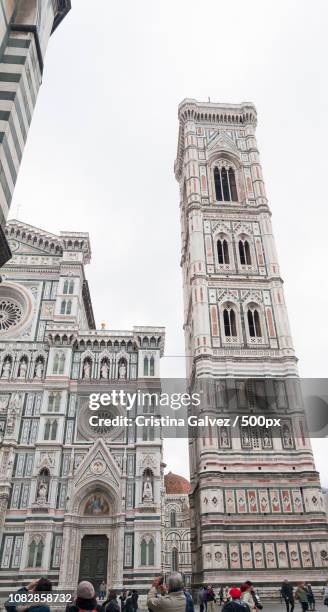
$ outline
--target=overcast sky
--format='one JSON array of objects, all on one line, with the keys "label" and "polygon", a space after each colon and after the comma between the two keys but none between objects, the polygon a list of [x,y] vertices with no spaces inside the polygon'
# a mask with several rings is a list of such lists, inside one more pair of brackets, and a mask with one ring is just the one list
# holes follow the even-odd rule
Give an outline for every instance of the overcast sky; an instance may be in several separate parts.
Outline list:
[{"label": "overcast sky", "polygon": [[[161,370],[164,375],[184,376],[178,189],[173,172],[178,129],[177,105],[185,97],[223,102],[254,101],[258,111],[258,141],[274,227],[292,329],[302,376],[326,377],[328,337],[326,263],[327,258],[325,145],[327,138],[326,105],[327,101],[326,28],[328,8],[325,0],[310,3],[304,0],[259,0],[224,2],[213,0],[147,0],[116,2],[97,0],[95,12],[91,10],[89,0],[72,0],[73,8],[51,39],[46,57],[44,76],[24,155],[10,215],[53,232],[63,230],[90,231],[93,259],[87,270],[97,325],[104,321],[113,329],[129,328],[135,325],[157,324],[166,326],[166,356]],[[172,441],[166,448],[166,460],[171,470],[188,475],[186,443]],[[317,463],[324,483],[328,486],[328,474],[324,451],[327,440],[315,445]]]}]

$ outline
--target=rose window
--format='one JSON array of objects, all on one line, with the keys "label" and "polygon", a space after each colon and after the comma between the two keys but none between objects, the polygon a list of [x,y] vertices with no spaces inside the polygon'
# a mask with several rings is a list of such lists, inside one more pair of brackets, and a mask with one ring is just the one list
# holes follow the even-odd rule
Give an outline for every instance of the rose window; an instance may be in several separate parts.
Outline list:
[{"label": "rose window", "polygon": [[4,299],[0,301],[0,331],[6,331],[10,328],[15,326],[21,321],[23,313],[20,305],[16,302],[12,300]]}]

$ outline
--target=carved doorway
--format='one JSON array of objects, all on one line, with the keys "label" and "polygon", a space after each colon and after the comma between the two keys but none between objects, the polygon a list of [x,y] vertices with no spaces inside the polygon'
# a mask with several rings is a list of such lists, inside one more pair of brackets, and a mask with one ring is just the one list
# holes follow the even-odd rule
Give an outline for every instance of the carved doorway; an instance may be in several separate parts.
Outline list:
[{"label": "carved doorway", "polygon": [[99,585],[103,580],[107,585],[108,542],[108,538],[104,535],[87,535],[83,537],[81,544],[80,564],[79,573],[79,582],[83,580],[90,581],[94,586],[97,596],[99,593]]}]

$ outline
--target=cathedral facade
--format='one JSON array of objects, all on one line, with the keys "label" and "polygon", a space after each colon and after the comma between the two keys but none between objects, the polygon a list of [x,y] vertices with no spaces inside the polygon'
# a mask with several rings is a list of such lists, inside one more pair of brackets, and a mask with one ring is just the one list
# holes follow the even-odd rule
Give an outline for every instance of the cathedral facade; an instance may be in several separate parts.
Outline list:
[{"label": "cathedral facade", "polygon": [[232,409],[238,415],[251,415],[269,396],[271,409],[282,417],[280,426],[273,432],[254,425],[216,428],[190,438],[191,503],[191,548],[194,585],[242,583],[246,578],[254,580],[266,593],[273,592],[285,576],[294,581],[305,579],[320,585],[326,578],[328,563],[328,530],[319,477],[316,471],[299,395],[297,368],[271,223],[271,215],[264,184],[255,133],[257,121],[256,109],[252,103],[231,104],[202,103],[188,98],[179,105],[179,131],[175,175],[179,184],[182,239],[182,266],[184,286],[184,326],[188,376],[191,387],[203,385],[207,395],[207,413],[228,417]]},{"label": "cathedral facade", "polygon": [[[162,520],[163,486],[162,442],[159,430],[149,427],[106,426],[100,419],[126,417],[124,401],[103,406],[92,414],[100,418],[95,427],[90,426],[89,394],[111,393],[114,389],[132,393],[142,390],[155,394],[159,391],[160,361],[164,349],[165,331],[163,327],[135,327],[131,330],[96,330],[89,290],[84,271],[91,255],[88,233],[63,233],[55,235],[17,221],[10,221],[5,229],[13,257],[3,270],[3,281],[0,286],[0,590],[3,595],[17,585],[28,582],[32,576],[47,575],[60,590],[73,590],[81,579],[91,579],[97,589],[103,579],[110,588],[134,588],[146,592],[153,577],[162,571]],[[155,412],[151,396],[149,400],[133,407],[130,416]]]}]

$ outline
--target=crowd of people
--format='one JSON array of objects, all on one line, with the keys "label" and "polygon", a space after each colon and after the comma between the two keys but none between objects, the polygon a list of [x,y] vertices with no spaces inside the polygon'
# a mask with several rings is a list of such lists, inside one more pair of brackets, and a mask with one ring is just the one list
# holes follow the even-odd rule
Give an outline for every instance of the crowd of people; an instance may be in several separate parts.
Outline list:
[{"label": "crowd of people", "polygon": [[258,594],[251,581],[247,581],[238,587],[221,586],[216,593],[211,585],[201,587],[198,593],[198,601],[200,609],[200,612],[215,612],[217,602],[225,612],[252,612],[258,610],[262,610],[263,607]]},{"label": "crowd of people", "polygon": [[[231,587],[227,586],[214,589],[212,585],[202,586],[198,592],[197,602],[200,612],[216,612],[218,606],[222,606],[221,612],[256,612],[263,609],[258,592],[252,582],[248,580],[240,585]],[[138,608],[138,594],[136,590],[129,590],[123,589],[119,595],[114,589],[107,592],[105,582],[101,582],[98,592],[98,598],[91,582],[83,581],[78,585],[75,599],[73,603],[67,604],[65,612],[136,612]],[[194,612],[194,601],[184,585],[182,575],[177,572],[172,572],[168,577],[164,585],[163,575],[155,578],[148,593],[146,603],[149,612]],[[301,606],[301,612],[314,612],[316,603],[313,591],[310,583],[301,582],[296,588],[286,578],[282,584],[280,591],[281,603],[283,599],[286,606],[286,612],[293,612],[297,601]],[[51,606],[48,602],[47,598],[35,597],[35,601],[28,605],[20,605],[15,601],[8,599],[4,606],[7,612],[51,612]],[[24,595],[30,593],[37,595],[52,593],[52,582],[48,579],[43,577],[32,581],[29,585],[18,590],[16,594]],[[323,592],[323,604],[328,607],[328,580]]]}]

